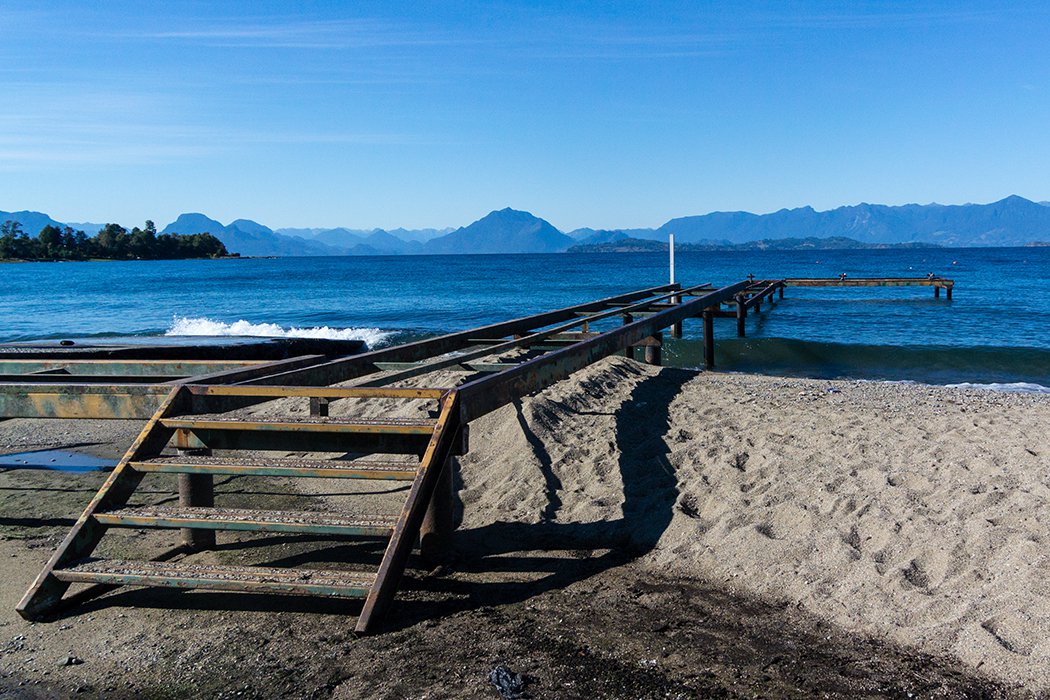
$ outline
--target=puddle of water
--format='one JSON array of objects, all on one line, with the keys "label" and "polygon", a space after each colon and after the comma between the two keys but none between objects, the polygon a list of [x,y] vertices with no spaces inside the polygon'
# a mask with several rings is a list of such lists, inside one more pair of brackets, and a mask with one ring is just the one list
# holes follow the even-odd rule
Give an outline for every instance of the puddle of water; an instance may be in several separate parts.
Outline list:
[{"label": "puddle of water", "polygon": [[0,469],[39,469],[72,472],[86,472],[113,469],[116,465],[115,461],[86,454],[60,450],[40,450],[27,452],[0,455]]}]

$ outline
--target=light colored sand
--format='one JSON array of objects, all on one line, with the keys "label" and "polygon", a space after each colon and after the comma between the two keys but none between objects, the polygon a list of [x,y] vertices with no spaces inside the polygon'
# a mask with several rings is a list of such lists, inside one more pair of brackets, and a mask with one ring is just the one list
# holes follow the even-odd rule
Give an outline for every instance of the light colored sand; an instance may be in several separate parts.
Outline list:
[{"label": "light colored sand", "polygon": [[[1050,690],[1050,487],[1050,397],[884,383],[808,380],[663,370],[612,357],[520,403],[505,407],[471,424],[471,452],[460,460],[463,541],[489,544],[488,552],[585,547],[630,549],[652,570],[705,578],[754,595],[794,605],[843,626],[932,653],[952,655],[971,667],[1029,690]],[[346,402],[334,403],[332,414],[420,416],[428,406],[420,402]],[[306,412],[305,401],[268,404],[253,413]],[[415,386],[451,386],[455,373],[413,380]]]},{"label": "light colored sand", "polygon": [[1050,471],[1050,397],[867,382],[804,380],[658,370],[614,357],[516,406],[508,406],[472,425],[471,453],[462,460],[464,530],[510,521],[534,523],[552,535],[578,536],[596,546],[611,539],[635,547],[652,569],[708,578],[762,597],[794,604],[843,626],[939,654],[949,654],[1002,680],[1050,689]]}]

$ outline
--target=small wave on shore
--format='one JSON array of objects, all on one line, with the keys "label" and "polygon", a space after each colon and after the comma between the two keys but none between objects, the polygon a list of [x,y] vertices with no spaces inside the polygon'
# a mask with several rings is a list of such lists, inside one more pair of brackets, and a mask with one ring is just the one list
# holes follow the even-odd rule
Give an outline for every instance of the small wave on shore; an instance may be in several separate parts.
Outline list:
[{"label": "small wave on shore", "polygon": [[303,328],[295,327],[285,328],[275,323],[254,323],[244,320],[240,320],[230,323],[218,321],[203,317],[187,317],[175,316],[164,336],[229,336],[303,338],[341,340],[362,340],[370,347],[375,347],[394,335],[394,331],[385,331],[378,328],[334,328],[327,326]]},{"label": "small wave on shore", "polygon": [[[959,347],[939,345],[903,346],[834,343],[783,338],[718,338],[716,354],[719,368],[725,371],[831,379],[842,378],[888,381],[909,381],[938,385],[947,385],[1003,391],[1035,393],[1050,393],[1047,380],[1050,375],[1050,350],[1034,347],[967,346]],[[688,367],[703,366],[702,343],[687,340],[669,345],[668,363]]]},{"label": "small wave on shore", "polygon": [[1005,392],[1022,393],[1050,394],[1050,386],[1027,382],[997,383],[973,383],[967,382],[946,385],[951,388],[974,389]]}]

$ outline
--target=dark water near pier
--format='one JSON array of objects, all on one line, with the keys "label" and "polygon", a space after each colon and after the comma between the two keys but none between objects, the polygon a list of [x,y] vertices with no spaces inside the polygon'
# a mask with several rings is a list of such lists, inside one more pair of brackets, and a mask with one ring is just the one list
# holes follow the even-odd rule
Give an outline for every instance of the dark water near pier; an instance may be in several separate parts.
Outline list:
[{"label": "dark water near pier", "polygon": [[[552,255],[295,258],[250,260],[16,264],[0,266],[0,341],[181,335],[306,335],[364,339],[374,345],[402,342],[426,335],[466,328],[665,282],[668,264],[664,254]],[[1050,297],[1043,291],[1050,278],[1050,248],[850,251],[769,251],[678,253],[678,279],[685,284],[708,282],[727,284],[746,277],[827,276],[924,276],[930,272],[957,280],[954,300],[935,299],[930,288],[789,289],[785,301],[748,321],[749,338],[735,339],[735,321],[715,320],[720,369],[829,377],[841,376],[948,383],[1025,383],[1050,386]],[[686,324],[686,338],[667,347],[667,361],[684,366],[700,365],[699,322]]]}]

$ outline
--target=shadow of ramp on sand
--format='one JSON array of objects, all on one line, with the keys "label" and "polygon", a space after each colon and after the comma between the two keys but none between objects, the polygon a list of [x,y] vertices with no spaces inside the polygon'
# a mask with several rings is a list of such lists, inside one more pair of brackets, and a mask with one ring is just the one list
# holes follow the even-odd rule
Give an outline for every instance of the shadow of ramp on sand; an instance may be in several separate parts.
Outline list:
[{"label": "shadow of ramp on sand", "polygon": [[[475,577],[509,572],[540,575],[530,581],[493,581],[432,577],[419,581],[405,581],[405,589],[423,588],[430,592],[443,594],[448,600],[428,600],[425,605],[405,601],[391,617],[389,624],[400,628],[424,619],[479,607],[519,602],[551,590],[563,588],[596,574],[627,563],[652,550],[671,522],[678,495],[676,475],[666,458],[667,446],[664,439],[670,424],[670,406],[684,384],[696,376],[692,371],[665,368],[658,374],[642,380],[615,414],[615,439],[619,454],[618,466],[623,484],[622,519],[581,523],[556,521],[562,503],[557,491],[562,485],[542,440],[532,432],[517,405],[518,420],[541,468],[547,500],[541,523],[500,522],[456,532],[455,547],[459,558],[453,569]],[[544,552],[564,552],[565,556],[546,556]],[[594,549],[603,552],[594,557]]]}]

